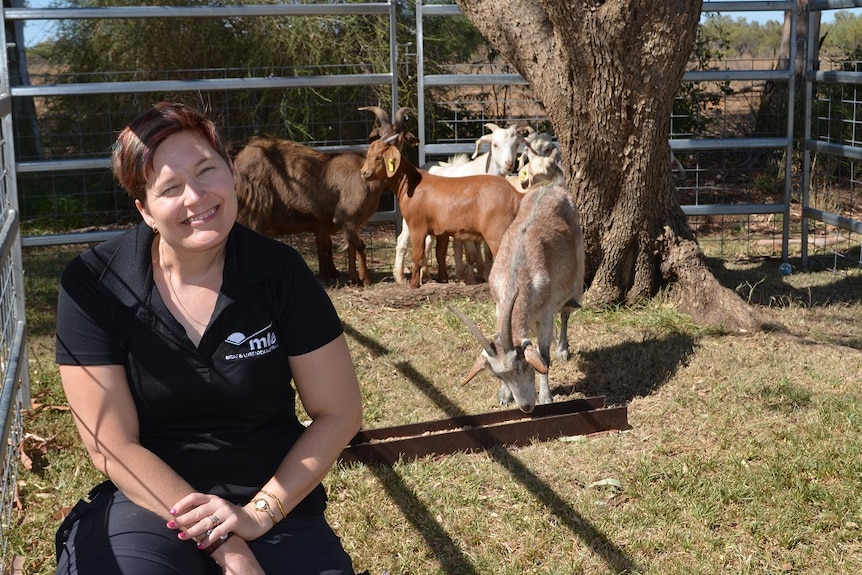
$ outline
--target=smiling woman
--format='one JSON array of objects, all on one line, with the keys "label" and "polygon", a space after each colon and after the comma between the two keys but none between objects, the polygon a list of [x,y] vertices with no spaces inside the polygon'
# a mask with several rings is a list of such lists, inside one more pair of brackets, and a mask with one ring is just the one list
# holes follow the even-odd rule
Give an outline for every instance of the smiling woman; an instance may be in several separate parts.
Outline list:
[{"label": "smiling woman", "polygon": [[[329,298],[298,253],[285,244],[261,236],[236,223],[235,171],[211,121],[183,104],[161,103],[140,115],[121,132],[113,151],[114,176],[133,198],[144,221],[135,228],[80,255],[62,275],[57,316],[57,355],[63,387],[85,446],[96,467],[109,478],[75,507],[58,532],[58,573],[189,574],[354,574],[351,560],[325,519],[326,497],[321,481],[361,424],[361,404],[357,379],[339,318]],[[297,419],[296,394],[312,422],[307,428]]]}]

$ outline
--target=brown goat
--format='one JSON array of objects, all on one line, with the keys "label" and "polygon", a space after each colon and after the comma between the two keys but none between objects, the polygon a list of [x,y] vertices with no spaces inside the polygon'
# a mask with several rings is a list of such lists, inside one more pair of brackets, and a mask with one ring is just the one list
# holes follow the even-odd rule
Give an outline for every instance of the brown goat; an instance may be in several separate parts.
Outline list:
[{"label": "brown goat", "polygon": [[371,282],[366,263],[365,245],[360,236],[360,229],[378,209],[380,198],[386,187],[384,182],[367,181],[359,176],[365,155],[357,152],[328,153],[288,140],[254,138],[234,156],[234,163],[239,175],[237,189],[239,207],[238,222],[265,235],[273,237],[312,231],[316,238],[320,275],[325,280],[335,279],[338,273],[333,260],[333,244],[331,235],[342,229],[348,244],[348,260],[350,281],[368,286]]},{"label": "brown goat", "polygon": [[503,176],[479,175],[453,178],[433,175],[418,169],[400,153],[397,147],[389,144],[389,140],[376,140],[370,144],[361,174],[365,180],[386,182],[398,200],[402,215],[411,231],[412,263],[411,288],[419,288],[420,278],[419,270],[423,259],[426,234],[433,234],[437,237],[438,282],[449,281],[445,262],[449,236],[464,240],[487,242],[492,255],[496,253],[504,233],[516,215],[521,196]]}]

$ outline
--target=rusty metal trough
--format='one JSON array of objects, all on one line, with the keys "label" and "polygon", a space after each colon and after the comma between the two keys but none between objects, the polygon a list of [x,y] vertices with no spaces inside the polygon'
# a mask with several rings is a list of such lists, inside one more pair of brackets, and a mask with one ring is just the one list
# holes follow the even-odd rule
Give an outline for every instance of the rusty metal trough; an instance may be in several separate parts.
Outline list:
[{"label": "rusty metal trough", "polygon": [[526,414],[517,409],[462,416],[398,426],[359,431],[341,455],[341,461],[350,463],[354,462],[392,464],[400,460],[409,460],[427,456],[484,450],[496,446],[525,446],[537,441],[546,441],[565,436],[584,435],[606,431],[629,429],[626,406],[605,408],[605,397],[592,397],[537,406],[533,413]]}]

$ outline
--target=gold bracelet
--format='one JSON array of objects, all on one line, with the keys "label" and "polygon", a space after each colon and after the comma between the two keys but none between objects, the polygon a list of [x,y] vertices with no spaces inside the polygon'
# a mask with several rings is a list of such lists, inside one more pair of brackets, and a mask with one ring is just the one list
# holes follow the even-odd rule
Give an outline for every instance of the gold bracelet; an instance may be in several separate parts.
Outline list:
[{"label": "gold bracelet", "polygon": [[260,488],[259,492],[269,497],[275,501],[282,515],[282,519],[286,518],[286,514],[283,505],[277,497],[271,493]]}]

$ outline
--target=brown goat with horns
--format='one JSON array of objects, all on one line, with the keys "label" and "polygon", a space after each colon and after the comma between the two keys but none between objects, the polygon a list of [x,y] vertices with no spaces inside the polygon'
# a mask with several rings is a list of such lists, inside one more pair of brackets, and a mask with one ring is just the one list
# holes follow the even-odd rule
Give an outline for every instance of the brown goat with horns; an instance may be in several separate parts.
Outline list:
[{"label": "brown goat with horns", "polygon": [[[239,209],[237,221],[267,236],[276,237],[296,233],[313,232],[316,240],[320,277],[327,281],[335,279],[339,273],[334,264],[332,235],[342,229],[348,245],[348,264],[351,283],[367,285],[371,283],[366,261],[366,247],[360,235],[361,228],[378,209],[382,193],[386,190],[385,182],[367,181],[359,175],[366,156],[360,152],[324,152],[293,141],[271,138],[254,138],[233,156],[239,177],[237,187]],[[412,135],[402,128],[408,107],[398,110],[394,125],[380,107],[359,108],[374,112],[381,125],[372,132],[372,138],[378,133],[409,139]]]}]

